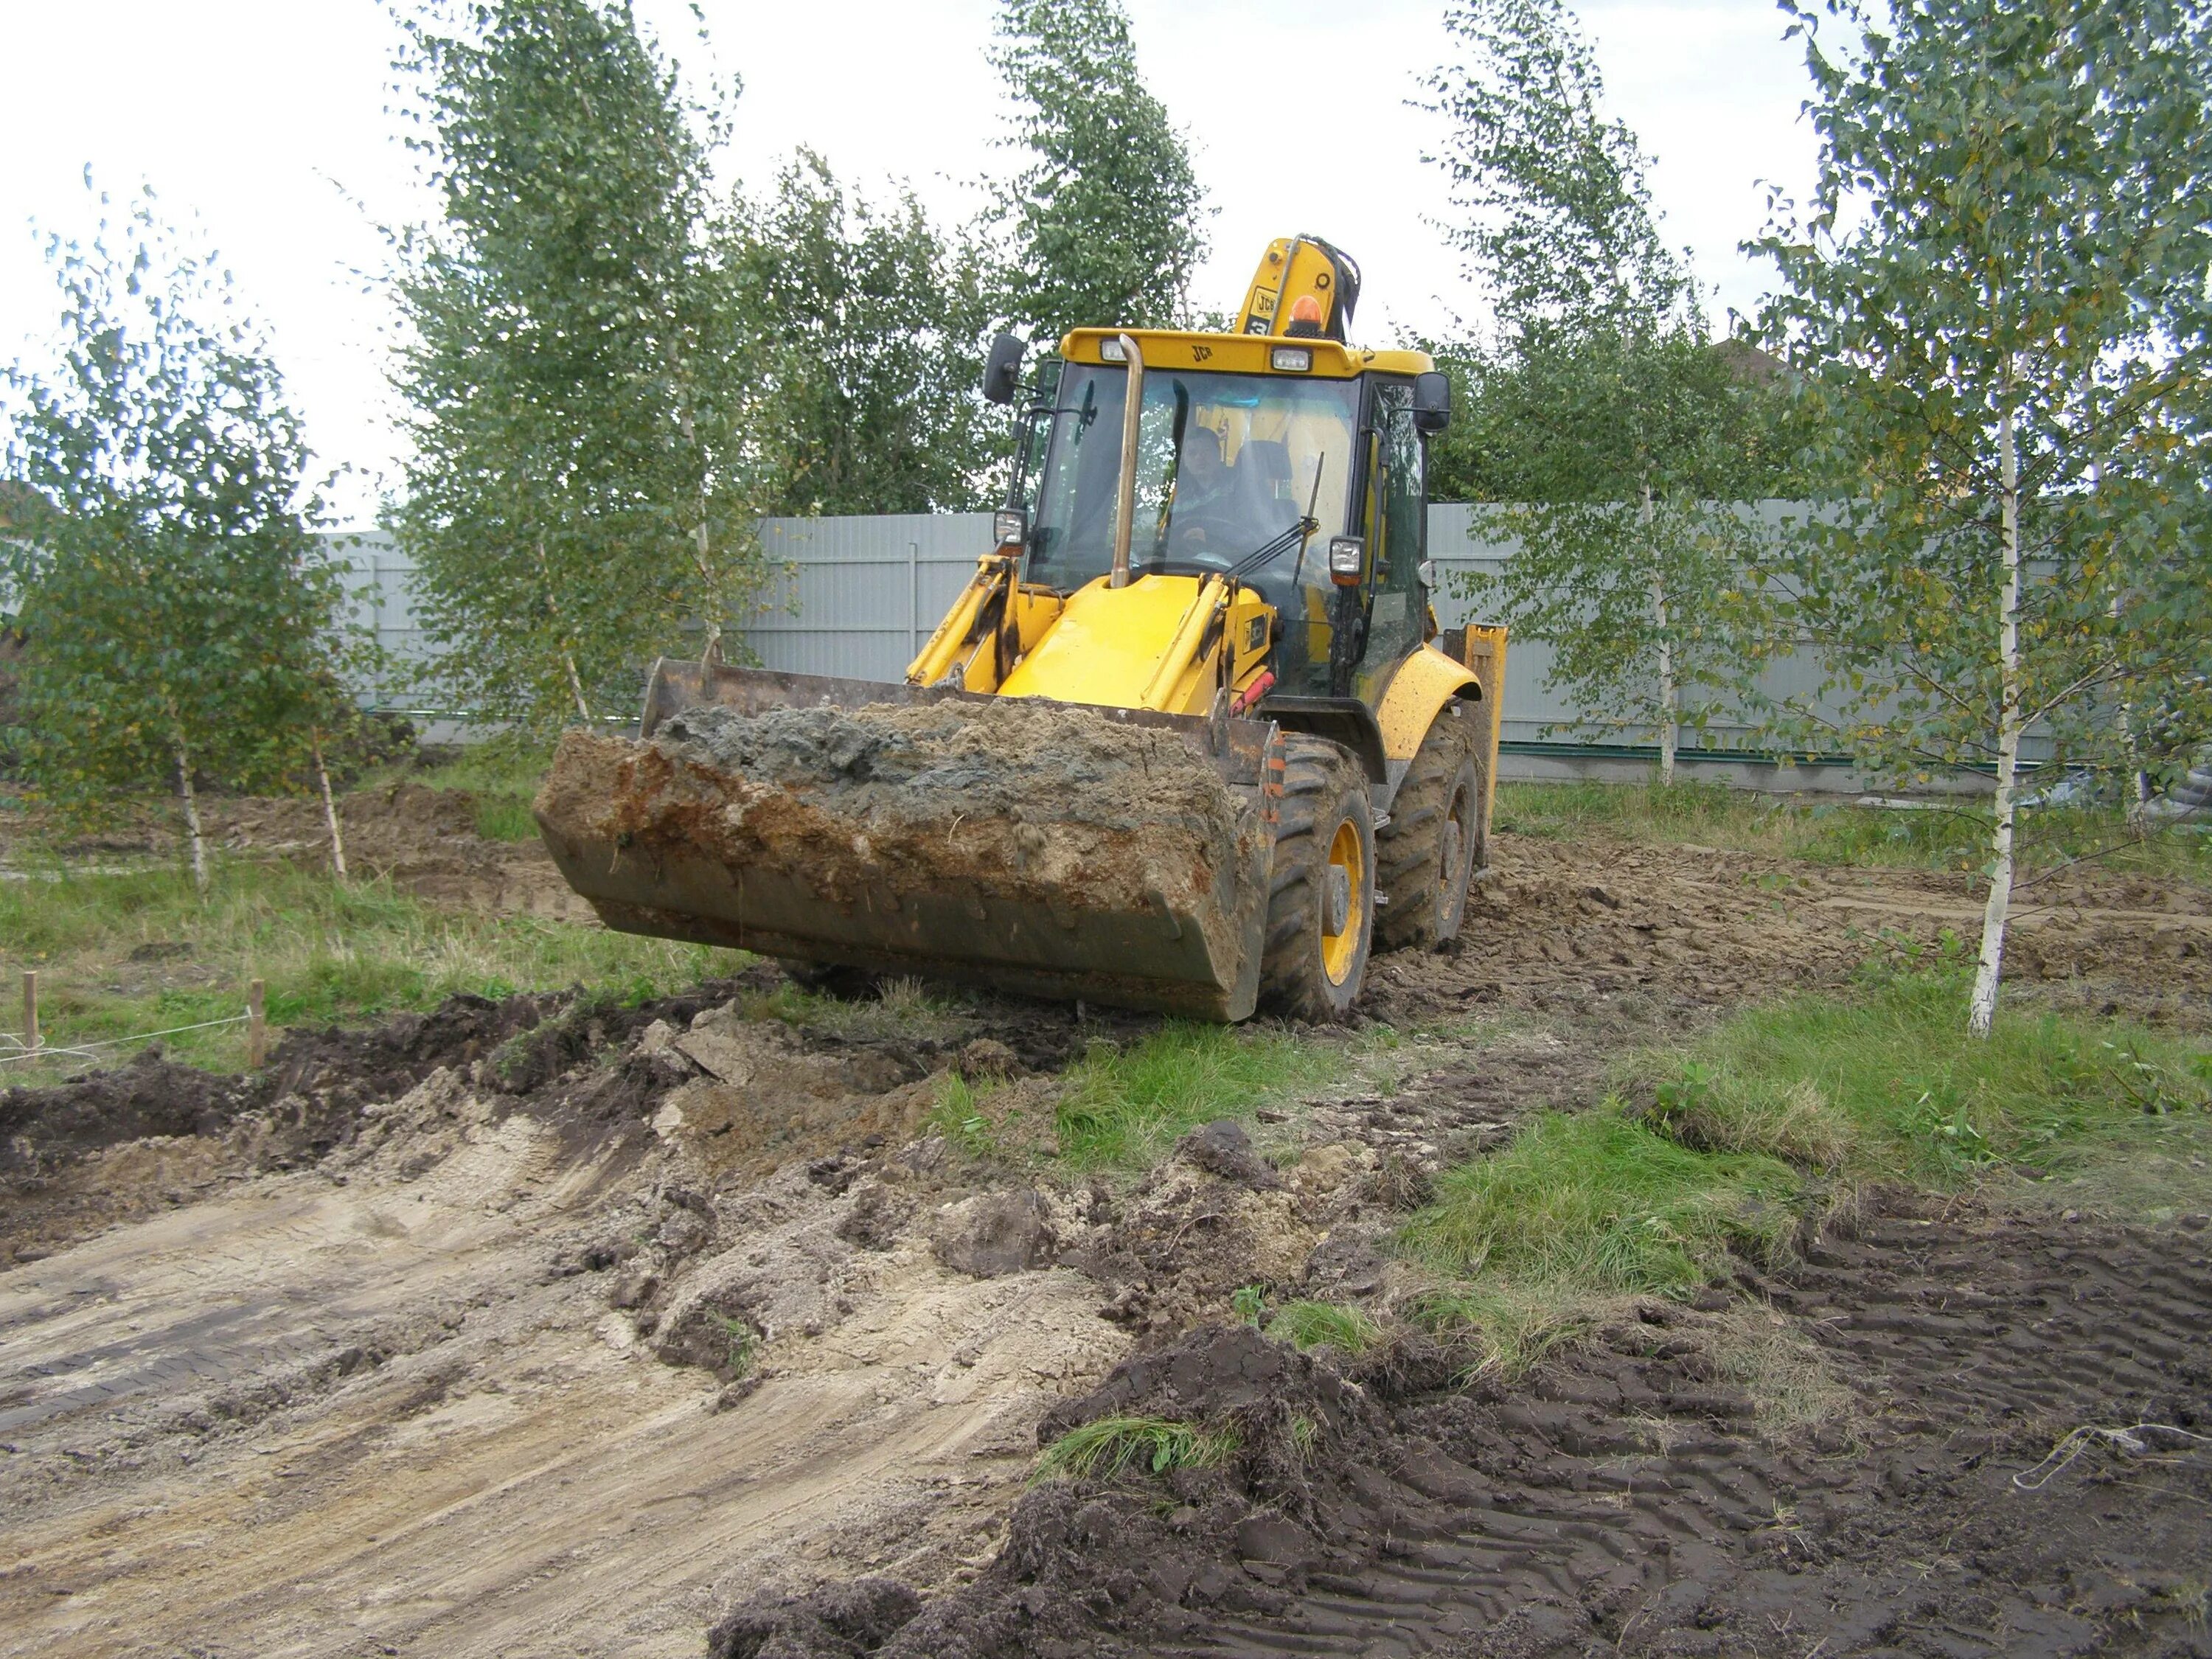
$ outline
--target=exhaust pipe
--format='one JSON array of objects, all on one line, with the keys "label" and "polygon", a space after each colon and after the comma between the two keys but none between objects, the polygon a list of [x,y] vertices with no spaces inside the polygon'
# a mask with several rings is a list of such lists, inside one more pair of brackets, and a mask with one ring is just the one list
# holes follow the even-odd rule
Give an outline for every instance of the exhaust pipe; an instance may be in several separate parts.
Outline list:
[{"label": "exhaust pipe", "polygon": [[1117,511],[1109,586],[1113,590],[1125,587],[1129,580],[1137,461],[1137,445],[1140,422],[1145,369],[1140,348],[1126,332],[1117,337],[1124,356],[1127,374],[1118,484]]}]

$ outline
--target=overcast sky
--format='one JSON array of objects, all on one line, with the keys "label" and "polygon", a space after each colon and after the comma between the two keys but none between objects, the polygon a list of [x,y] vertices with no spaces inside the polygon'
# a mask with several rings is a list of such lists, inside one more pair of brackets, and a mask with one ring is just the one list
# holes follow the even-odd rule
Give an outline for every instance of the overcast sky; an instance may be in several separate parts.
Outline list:
[{"label": "overcast sky", "polygon": [[[368,521],[396,453],[380,364],[386,307],[370,282],[385,251],[378,229],[428,210],[387,112],[395,25],[372,0],[0,0],[0,36],[10,43],[10,157],[0,173],[0,356],[37,362],[56,307],[33,227],[79,235],[91,224],[82,169],[117,194],[150,181],[175,219],[197,218],[264,324],[324,465],[353,468],[337,500],[349,522]],[[1356,335],[1366,344],[1444,328],[1472,304],[1453,258],[1425,221],[1440,210],[1439,174],[1419,160],[1434,141],[1436,118],[1413,106],[1422,76],[1449,54],[1440,0],[1128,0],[1146,78],[1192,138],[1199,174],[1216,210],[1195,301],[1231,308],[1268,239],[1303,230],[1329,238],[1360,260],[1367,279]],[[980,204],[975,180],[1009,168],[1000,85],[985,58],[995,0],[823,0],[780,7],[703,0],[709,51],[681,0],[639,0],[639,12],[690,73],[744,80],[727,176],[757,185],[800,143],[820,150],[842,179],[871,194],[902,178],[943,218],[963,218]],[[1765,222],[1766,180],[1803,195],[1814,160],[1801,52],[1770,0],[1584,0],[1612,106],[1656,159],[1653,188],[1671,241],[1691,247],[1719,318],[1757,305],[1765,274],[1735,250]]]}]

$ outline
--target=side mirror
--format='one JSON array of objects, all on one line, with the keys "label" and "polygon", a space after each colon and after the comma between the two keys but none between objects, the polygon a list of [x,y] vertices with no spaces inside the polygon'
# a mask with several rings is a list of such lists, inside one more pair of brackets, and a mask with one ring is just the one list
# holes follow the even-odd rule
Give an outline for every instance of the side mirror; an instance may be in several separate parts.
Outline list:
[{"label": "side mirror", "polygon": [[1418,430],[1431,435],[1443,433],[1449,425],[1451,409],[1451,390],[1449,379],[1443,372],[1432,370],[1415,375],[1413,390],[1413,418]]},{"label": "side mirror", "polygon": [[1018,386],[1019,375],[1027,343],[1015,334],[1001,332],[992,343],[983,374],[981,388],[984,398],[997,404],[1012,404]]}]

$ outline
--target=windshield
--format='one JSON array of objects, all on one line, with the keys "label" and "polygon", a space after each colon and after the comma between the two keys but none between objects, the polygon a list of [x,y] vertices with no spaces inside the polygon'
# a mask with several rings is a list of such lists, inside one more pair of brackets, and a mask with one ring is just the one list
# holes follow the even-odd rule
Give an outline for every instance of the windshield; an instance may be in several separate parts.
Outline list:
[{"label": "windshield", "polygon": [[[1319,521],[1318,543],[1343,526],[1358,410],[1358,383],[1154,368],[1144,375],[1131,556],[1133,573],[1224,571],[1288,533],[1308,512]],[[1067,592],[1109,572],[1112,561],[1126,373],[1120,368],[1070,364],[1063,375],[1031,549],[1029,579]],[[1244,573],[1273,603],[1283,604],[1291,587],[1324,580],[1322,545],[1304,548],[1305,571],[1293,580],[1301,549],[1293,535],[1275,556]]]}]

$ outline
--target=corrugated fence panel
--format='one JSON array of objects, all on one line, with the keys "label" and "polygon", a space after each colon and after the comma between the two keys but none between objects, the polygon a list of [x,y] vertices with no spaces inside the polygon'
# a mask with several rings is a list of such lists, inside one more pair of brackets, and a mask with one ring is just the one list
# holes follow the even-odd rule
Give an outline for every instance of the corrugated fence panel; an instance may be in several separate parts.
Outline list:
[{"label": "corrugated fence panel", "polygon": [[[759,532],[772,575],[756,610],[738,620],[744,639],[763,665],[780,670],[895,683],[967,582],[992,533],[990,514],[763,519]],[[410,698],[404,674],[433,654],[414,606],[413,568],[384,532],[333,537],[334,548],[347,561],[356,620],[370,624],[399,670],[384,685],[362,688],[365,702],[388,707]],[[1628,728],[1594,730],[1580,723],[1571,701],[1545,684],[1553,657],[1549,647],[1523,638],[1510,647],[1503,735],[1509,743],[1530,743],[1578,737],[1608,744],[1649,745],[1654,734]],[[1512,556],[1515,544],[1492,529],[1498,508],[1447,503],[1430,508],[1427,544],[1442,576],[1435,605],[1444,627],[1468,621],[1473,607],[1455,579],[1477,570],[1497,570]],[[1817,665],[1802,656],[1775,666],[1765,684],[1771,693],[1809,693],[1818,684]],[[1747,731],[1743,722],[1723,713],[1712,721],[1706,744],[1728,748]],[[1771,521],[1790,509],[1785,503],[1766,502],[1756,509]]]},{"label": "corrugated fence panel", "polygon": [[990,514],[764,520],[759,526],[763,551],[774,574],[758,610],[744,622],[744,639],[765,666],[782,671],[894,682],[902,678],[908,665],[967,582],[993,532]]}]

